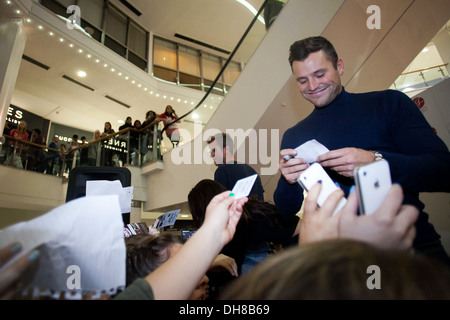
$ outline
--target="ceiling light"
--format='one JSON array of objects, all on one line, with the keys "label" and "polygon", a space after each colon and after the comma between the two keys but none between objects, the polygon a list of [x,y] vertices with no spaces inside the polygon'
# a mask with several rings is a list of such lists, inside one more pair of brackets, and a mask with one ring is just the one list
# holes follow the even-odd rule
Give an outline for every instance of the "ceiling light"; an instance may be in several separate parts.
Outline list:
[{"label": "ceiling light", "polygon": [[192,119],[198,119],[199,117],[200,116],[196,113],[193,113],[192,115]]},{"label": "ceiling light", "polygon": [[81,71],[78,71],[77,75],[80,77],[86,77],[86,75],[87,75],[85,71],[79,70]]},{"label": "ceiling light", "polygon": [[421,51],[424,53],[429,51],[430,50],[426,47]]},{"label": "ceiling light", "polygon": [[73,48],[74,46],[72,43],[70,45],[69,43],[69,47]]},{"label": "ceiling light", "polygon": [[44,29],[43,28],[43,26],[39,25],[38,28],[40,30]]},{"label": "ceiling light", "polygon": [[95,62],[98,63],[101,61],[98,59],[96,59]]},{"label": "ceiling light", "polygon": [[91,54],[87,54],[87,58],[91,58],[92,57]]},{"label": "ceiling light", "polygon": [[55,34],[53,32],[49,32],[49,35],[52,36]]},{"label": "ceiling light", "polygon": [[60,42],[64,42],[64,39],[62,38],[59,39]]},{"label": "ceiling light", "polygon": [[[246,1],[244,0],[235,0],[239,3],[246,7],[255,17],[258,12],[253,6]],[[264,19],[260,16],[258,16],[258,20],[263,24],[265,24],[265,23]]]}]

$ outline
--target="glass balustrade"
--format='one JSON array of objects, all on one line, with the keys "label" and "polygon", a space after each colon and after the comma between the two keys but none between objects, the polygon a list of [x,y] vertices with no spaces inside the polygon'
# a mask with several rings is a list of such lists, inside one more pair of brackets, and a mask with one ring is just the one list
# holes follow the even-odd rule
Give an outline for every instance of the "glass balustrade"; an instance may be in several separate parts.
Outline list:
[{"label": "glass balustrade", "polygon": [[427,68],[404,73],[399,76],[391,87],[393,89],[402,91],[406,93],[418,90],[423,90],[436,84],[440,82],[449,77],[446,67],[449,63]]}]

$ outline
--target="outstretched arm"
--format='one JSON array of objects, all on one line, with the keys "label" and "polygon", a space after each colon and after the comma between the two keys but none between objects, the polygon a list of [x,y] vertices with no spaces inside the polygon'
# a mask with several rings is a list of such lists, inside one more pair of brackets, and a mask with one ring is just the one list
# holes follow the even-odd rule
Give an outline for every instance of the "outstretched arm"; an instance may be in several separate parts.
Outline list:
[{"label": "outstretched arm", "polygon": [[225,244],[233,238],[237,225],[242,213],[242,208],[247,199],[243,198],[236,200],[231,196],[229,190],[218,195],[212,199],[206,210],[204,223],[198,230],[184,245],[179,252],[145,278],[150,285],[153,291],[155,299],[169,299],[173,300],[180,299],[188,299],[190,295],[206,272]]}]

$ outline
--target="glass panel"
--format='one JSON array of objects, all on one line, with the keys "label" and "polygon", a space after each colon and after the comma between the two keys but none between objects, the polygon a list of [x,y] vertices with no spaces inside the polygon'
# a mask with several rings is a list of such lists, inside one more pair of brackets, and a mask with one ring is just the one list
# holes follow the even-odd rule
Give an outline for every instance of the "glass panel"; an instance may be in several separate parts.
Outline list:
[{"label": "glass panel", "polygon": [[203,75],[204,79],[215,80],[221,69],[221,65],[220,58],[218,57],[207,54],[203,54],[202,57]]},{"label": "glass panel", "polygon": [[147,32],[133,23],[130,23],[129,28],[129,33],[128,48],[143,59],[147,59],[147,52],[148,36]]},{"label": "glass panel", "polygon": [[105,40],[104,45],[106,46],[118,54],[125,58],[126,56],[126,48],[108,36],[105,36]]},{"label": "glass panel", "polygon": [[240,73],[240,64],[235,62],[230,62],[224,72],[224,82],[231,85],[236,80]]},{"label": "glass panel", "polygon": [[[223,85],[221,82],[217,82],[211,92],[212,94],[223,95],[224,95],[224,92]],[[205,80],[204,79],[205,90],[208,90],[211,86],[213,83],[213,81]]]},{"label": "glass panel", "polygon": [[187,73],[193,75],[200,76],[200,65],[199,54],[197,50],[194,50],[183,46],[179,46],[179,71]]},{"label": "glass panel", "polygon": [[111,7],[108,8],[107,17],[106,32],[116,40],[124,45],[126,44],[127,28],[127,17],[120,13],[116,10]]},{"label": "glass panel", "polygon": [[74,5],[75,4],[75,0],[55,0],[56,2],[60,4],[66,8],[71,5]]},{"label": "glass panel", "polygon": [[81,14],[82,18],[94,26],[100,29],[102,28],[103,14],[105,4],[103,0],[78,0],[78,5],[81,10]]},{"label": "glass panel", "polygon": [[177,72],[175,71],[155,66],[153,68],[153,76],[160,79],[171,82],[176,83],[177,83]]},{"label": "glass panel", "polygon": [[81,27],[87,31],[89,31],[85,29],[87,28],[91,28],[92,30],[93,31],[91,35],[92,37],[93,38],[99,42],[101,42],[101,38],[102,32],[98,29],[94,27],[94,26],[82,19],[81,20]]},{"label": "glass panel", "polygon": [[194,76],[186,74],[180,72],[179,77],[180,84],[182,84],[188,87],[200,90],[202,90],[201,85],[201,78],[199,77]]},{"label": "glass panel", "polygon": [[155,38],[154,47],[154,54],[153,58],[154,60],[154,64],[160,66],[167,68],[177,70],[177,60],[176,49],[175,44],[169,42],[163,41],[158,41],[157,42]]},{"label": "glass panel", "polygon": [[132,52],[130,51],[128,51],[128,60],[140,68],[145,71],[147,71],[147,61],[139,57]]},{"label": "glass panel", "polygon": [[40,4],[53,12],[58,15],[68,18],[70,15],[66,13],[66,8],[53,0],[41,0]]}]

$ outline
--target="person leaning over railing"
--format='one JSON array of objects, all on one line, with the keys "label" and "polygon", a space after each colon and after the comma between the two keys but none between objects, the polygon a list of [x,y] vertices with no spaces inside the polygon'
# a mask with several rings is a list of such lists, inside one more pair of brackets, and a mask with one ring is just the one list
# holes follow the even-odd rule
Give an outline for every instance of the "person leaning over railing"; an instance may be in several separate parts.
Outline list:
[{"label": "person leaning over railing", "polygon": [[96,162],[98,153],[98,150],[101,146],[99,142],[97,142],[101,139],[101,135],[100,130],[95,130],[93,140],[90,144],[89,142],[88,151],[88,166],[96,166]]},{"label": "person leaning over railing", "polygon": [[24,147],[23,143],[18,141],[27,141],[29,136],[27,130],[27,125],[26,121],[20,121],[17,129],[12,129],[10,132],[10,136],[14,138],[9,140],[9,147],[6,152],[6,159],[4,163],[6,165],[12,166],[23,169],[23,163],[21,155]]},{"label": "person leaning over railing", "polygon": [[59,163],[59,159],[58,148],[59,137],[58,136],[54,136],[48,147],[49,147],[45,157],[43,161],[41,163],[40,169],[39,171],[43,173],[50,174],[54,174],[53,171],[55,164]]}]

